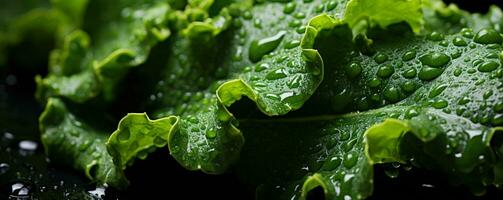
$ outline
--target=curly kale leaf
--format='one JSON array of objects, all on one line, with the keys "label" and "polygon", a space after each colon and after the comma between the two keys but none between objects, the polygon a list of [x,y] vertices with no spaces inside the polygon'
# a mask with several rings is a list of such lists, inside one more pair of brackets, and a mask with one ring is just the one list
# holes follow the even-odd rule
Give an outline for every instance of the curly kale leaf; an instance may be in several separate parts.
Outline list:
[{"label": "curly kale leaf", "polygon": [[[243,180],[259,185],[259,198],[293,198],[304,199],[313,188],[321,187],[327,199],[364,198],[372,193],[372,165],[376,163],[400,162],[410,164],[415,167],[442,172],[448,175],[450,181],[454,184],[467,186],[474,194],[483,194],[487,186],[501,184],[501,142],[503,107],[503,70],[501,66],[502,36],[493,29],[483,29],[476,33],[466,29],[456,35],[443,35],[436,33],[423,37],[406,36],[401,40],[375,39],[372,47],[375,53],[370,55],[361,54],[356,47],[340,56],[332,55],[335,59],[326,61],[325,81],[306,104],[325,108],[330,106],[333,110],[319,109],[310,111],[311,116],[295,118],[260,120],[245,120],[240,123],[248,144],[244,147],[238,170]],[[327,115],[332,113],[358,111],[349,114]],[[331,52],[321,50],[322,57],[328,57]]]},{"label": "curly kale leaf", "polygon": [[128,166],[132,164],[135,158],[145,159],[149,153],[153,151],[157,148],[164,147],[171,136],[172,132],[176,130],[178,118],[174,117],[170,117],[154,120],[150,120],[146,114],[129,114],[121,120],[116,131],[109,137],[106,129],[99,129],[93,124],[74,114],[63,101],[57,98],[49,98],[45,110],[40,117],[40,129],[42,133],[42,142],[48,155],[53,161],[67,164],[72,166],[76,169],[85,173],[88,178],[101,184],[110,185],[117,188],[125,188],[129,183],[125,176],[123,171]]},{"label": "curly kale leaf", "polygon": [[84,30],[77,30],[66,37],[61,48],[52,52],[49,74],[46,78],[37,77],[37,97],[42,101],[49,97],[64,97],[80,103],[87,101],[102,93],[107,101],[115,98],[115,87],[131,67],[137,66],[145,61],[152,46],[171,35],[166,23],[170,9],[167,3],[160,1],[133,2],[127,1],[91,1],[88,6],[85,19],[83,23]]}]

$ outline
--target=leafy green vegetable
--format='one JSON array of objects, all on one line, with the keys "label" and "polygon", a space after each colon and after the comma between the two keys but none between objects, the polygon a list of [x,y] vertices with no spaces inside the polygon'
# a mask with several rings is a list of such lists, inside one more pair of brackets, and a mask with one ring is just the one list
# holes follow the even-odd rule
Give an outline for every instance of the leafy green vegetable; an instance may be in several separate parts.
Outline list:
[{"label": "leafy green vegetable", "polygon": [[[197,21],[189,24],[174,41],[172,55],[168,60],[166,78],[160,82],[160,89],[152,94],[155,107],[159,108],[157,116],[182,115],[179,134],[175,135],[169,146],[173,156],[188,169],[201,169],[206,172],[220,173],[226,170],[238,157],[243,140],[233,121],[233,116],[226,108],[244,95],[254,102],[263,113],[270,116],[281,115],[300,108],[322,81],[324,67],[323,62],[317,50],[313,49],[314,40],[320,32],[345,23],[325,15],[313,16],[325,10],[336,15],[342,15],[345,11],[345,4],[341,3],[314,1],[298,1],[285,4],[277,3],[264,3],[255,6],[234,19],[232,26],[225,25],[229,19],[226,12],[235,13],[232,9],[223,9],[220,14],[203,22]],[[398,16],[386,16],[386,20],[400,21],[405,20]],[[372,19],[384,26],[389,25],[382,18]],[[296,7],[312,9],[301,12],[295,12]],[[311,22],[306,27],[300,26],[308,20]],[[221,21],[222,26],[216,26],[214,21]],[[357,5],[352,8],[359,9],[364,5]],[[349,17],[354,22],[360,21]]]},{"label": "leafy green vegetable", "polygon": [[[41,3],[46,10],[13,9],[0,22],[0,35],[7,35],[0,42],[0,52],[17,41],[15,35],[37,29],[47,29],[47,36],[54,38],[58,48],[51,52],[48,75],[36,77],[37,88],[36,97],[47,106],[40,118],[42,141],[50,158],[84,172],[92,181],[124,189],[128,183],[123,171],[133,163],[135,157],[145,159],[148,154],[167,145],[172,156],[185,168],[213,174],[225,173],[233,167],[243,181],[258,186],[258,199],[306,199],[315,188],[321,188],[326,199],[361,199],[371,196],[373,188],[373,165],[390,163],[443,172],[454,185],[468,186],[474,194],[483,194],[487,186],[503,184],[502,133],[503,120],[502,13],[499,7],[492,7],[487,14],[472,14],[438,0],[302,0],[280,1],[148,0],[136,2],[123,0],[55,1]],[[128,113],[119,123],[117,119],[130,109],[149,112],[156,120],[151,120],[146,114]],[[109,127],[118,122],[118,128],[113,133]],[[42,22],[55,21],[50,26]],[[15,19],[9,16],[24,15]]]},{"label": "leafy green vegetable", "polygon": [[53,161],[67,164],[72,166],[76,169],[84,172],[89,179],[94,180],[102,184],[108,184],[117,187],[124,187],[128,182],[121,168],[117,167],[112,161],[112,157],[108,154],[105,144],[107,137],[106,131],[96,130],[78,118],[70,112],[62,101],[58,99],[52,98],[48,100],[46,108],[40,119],[40,129],[42,133],[42,141],[47,153]]},{"label": "leafy green vegetable", "polygon": [[379,1],[371,0],[351,0],[347,6],[347,11],[344,16],[344,20],[353,27],[362,25],[359,23],[371,24],[375,23],[382,27],[386,27],[392,24],[404,21],[408,23],[415,32],[419,31],[422,24],[421,1],[415,0],[377,0]]},{"label": "leafy green vegetable", "polygon": [[90,35],[80,29],[66,37],[62,49],[54,50],[51,56],[50,74],[45,78],[37,77],[38,90],[37,97],[41,100],[53,96],[60,96],[68,98],[76,102],[84,102],[96,96],[102,91],[106,99],[110,100],[114,98],[114,88],[126,73],[129,67],[136,66],[144,62],[151,47],[160,41],[165,40],[171,33],[165,25],[169,11],[169,6],[161,1],[149,1],[136,3],[127,1],[94,1],[89,4],[88,16],[84,22],[84,28]]},{"label": "leafy green vegetable", "polygon": [[120,121],[118,128],[108,139],[107,130],[97,129],[93,128],[92,123],[83,120],[75,115],[70,111],[62,100],[55,98],[49,98],[46,107],[40,118],[40,127],[42,134],[42,141],[46,150],[52,160],[68,164],[81,171],[85,172],[87,177],[101,184],[107,184],[115,187],[122,188],[126,187],[128,183],[123,171],[125,168],[133,163],[135,157],[142,159],[146,158],[148,154],[158,148],[165,146],[172,132],[176,130],[178,119],[175,117],[171,117],[154,120],[150,120],[146,114],[129,114]]},{"label": "leafy green vegetable", "polygon": [[501,19],[502,13],[501,8],[495,6],[491,6],[488,13],[484,14],[476,13],[472,14],[466,11],[460,9],[454,4],[445,5],[441,0],[428,0],[423,2],[423,12],[425,24],[425,34],[433,31],[451,34],[458,32],[464,28],[471,28],[477,31],[483,28],[491,27],[502,33],[501,26],[503,22]]},{"label": "leafy green vegetable", "polygon": [[[314,187],[321,186],[327,199],[343,199],[347,196],[359,199],[366,197],[371,193],[372,163],[410,162],[417,167],[441,171],[448,175],[453,184],[467,185],[476,194],[483,194],[487,185],[500,184],[499,175],[501,159],[498,145],[491,145],[491,138],[502,129],[490,127],[501,126],[502,73],[499,54],[501,50],[501,35],[490,29],[483,29],[476,34],[467,29],[456,35],[448,36],[435,33],[426,37],[404,38],[404,41],[388,40],[374,40],[375,55],[369,56],[348,52],[345,61],[331,65],[336,70],[329,77],[336,78],[321,85],[319,99],[333,98],[332,102],[313,102],[318,106],[342,103],[341,107],[337,106],[334,111],[340,108],[359,110],[377,107],[377,109],[349,114],[258,122],[252,121],[246,138],[251,150],[246,149],[241,159],[244,164],[239,166],[245,179],[262,177],[262,180],[251,180],[257,184],[264,184],[265,196],[279,194],[283,198],[298,197],[303,198]],[[299,138],[282,145],[278,145],[286,137]],[[358,73],[352,73],[351,69],[357,66],[361,67]],[[353,108],[349,102],[359,102]],[[461,39],[467,44],[459,45]],[[337,91],[332,94],[326,90]],[[255,135],[262,132],[266,135]],[[278,177],[271,181],[270,177]],[[328,171],[324,166],[330,166]]]}]

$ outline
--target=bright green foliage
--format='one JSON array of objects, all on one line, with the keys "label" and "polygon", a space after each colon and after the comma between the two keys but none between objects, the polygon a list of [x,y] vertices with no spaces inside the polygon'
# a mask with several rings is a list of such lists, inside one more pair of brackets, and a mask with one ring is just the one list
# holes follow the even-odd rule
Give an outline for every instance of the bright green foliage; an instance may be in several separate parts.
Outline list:
[{"label": "bright green foliage", "polygon": [[119,123],[118,129],[109,137],[107,144],[108,151],[114,159],[114,162],[124,170],[128,165],[132,165],[135,157],[137,156],[141,159],[145,159],[149,153],[153,152],[157,148],[164,147],[171,136],[176,129],[178,121],[178,117],[170,117],[154,120],[150,120],[146,114],[140,114],[130,113],[122,119]]},{"label": "bright green foliage", "polygon": [[[359,32],[358,29],[363,28],[371,27],[372,24],[376,24],[382,27],[386,27],[392,24],[404,21],[408,23],[412,29],[416,32],[420,30],[422,23],[422,15],[421,10],[422,4],[422,0],[353,0],[348,3],[346,12],[343,19],[352,27],[357,27],[356,31]],[[360,27],[362,26],[368,26],[366,27]]]},{"label": "bright green foliage", "polygon": [[38,87],[37,96],[40,100],[54,96],[60,96],[82,103],[94,97],[103,92],[105,99],[110,100],[114,99],[114,89],[118,83],[127,72],[128,68],[139,65],[145,61],[152,46],[168,37],[170,32],[166,25],[167,16],[169,12],[169,5],[161,1],[131,2],[132,1],[93,1],[89,3],[84,23],[84,31],[78,30],[67,36],[61,49],[54,50],[51,54],[50,73],[46,78],[37,77],[37,83]]},{"label": "bright green foliage", "polygon": [[[262,186],[264,198],[279,195],[283,198],[295,197],[300,198],[316,186],[322,187],[327,199],[344,199],[346,195],[358,199],[368,196],[372,190],[372,164],[396,162],[445,173],[453,184],[467,186],[476,194],[483,194],[487,185],[500,185],[501,155],[499,150],[501,143],[493,137],[501,133],[501,127],[503,90],[501,59],[498,53],[502,51],[500,34],[493,35],[493,29],[484,29],[476,33],[466,34],[469,30],[450,36],[435,34],[424,37],[403,38],[408,42],[392,40],[375,40],[374,49],[376,53],[370,56],[349,52],[344,57],[346,61],[329,63],[336,71],[328,77],[336,78],[323,84],[311,103],[325,107],[331,104],[344,103],[331,112],[359,110],[364,112],[336,115],[328,115],[279,120],[243,121],[242,126],[250,149],[245,148],[239,167],[243,179]],[[349,73],[355,64],[361,67],[360,73]],[[466,40],[467,45],[455,45],[456,38]],[[395,69],[388,74],[382,69],[389,66]],[[327,172],[323,167],[328,165],[332,169]],[[340,88],[348,93],[335,92]],[[288,142],[283,138],[297,138]],[[412,82],[413,90],[407,89]],[[323,102],[324,98],[333,100]],[[468,38],[461,35],[473,35]],[[317,113],[326,113],[324,109]],[[346,102],[359,102],[351,104]],[[365,111],[370,108],[377,109]]]},{"label": "bright green foliage", "polygon": [[84,172],[89,179],[96,181],[102,184],[107,184],[115,187],[122,188],[126,186],[128,182],[121,168],[116,166],[113,162],[111,157],[108,153],[105,144],[108,136],[105,131],[96,130],[71,113],[65,105],[60,99],[52,98],[48,100],[46,108],[40,118],[40,129],[42,133],[42,141],[46,151],[53,162],[64,163],[74,167],[76,169]]},{"label": "bright green foliage", "polygon": [[[123,171],[134,162],[134,158],[145,159],[148,154],[167,145],[172,156],[185,168],[217,175],[234,169],[244,182],[258,186],[258,199],[305,199],[313,189],[321,187],[327,199],[361,199],[371,196],[373,188],[373,165],[391,163],[437,171],[447,174],[452,184],[468,186],[475,194],[482,194],[487,186],[503,184],[503,159],[501,131],[503,123],[502,11],[493,6],[488,14],[471,14],[452,5],[447,6],[439,0],[276,0],[267,1],[237,0],[151,0],[137,1],[115,0],[86,0],[72,1],[54,0],[51,4],[42,1],[42,9],[27,12],[28,8],[13,9],[6,16],[23,15],[19,18],[5,17],[0,22],[0,39],[0,54],[8,46],[24,39],[14,37],[15,33],[25,33],[35,29],[47,29],[47,35],[54,38],[58,48],[51,52],[48,75],[36,77],[37,88],[36,96],[46,107],[40,118],[42,141],[51,160],[64,163],[84,173],[93,181],[124,189],[128,182]],[[154,120],[143,114],[129,113],[119,121],[130,110],[150,113]],[[109,128],[118,124],[116,131]],[[46,26],[48,20],[56,21]]]}]

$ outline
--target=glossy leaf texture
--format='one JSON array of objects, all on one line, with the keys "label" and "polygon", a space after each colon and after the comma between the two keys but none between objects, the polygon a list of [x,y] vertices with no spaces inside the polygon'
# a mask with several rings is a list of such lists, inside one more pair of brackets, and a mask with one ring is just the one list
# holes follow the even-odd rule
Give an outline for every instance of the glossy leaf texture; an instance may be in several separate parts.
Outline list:
[{"label": "glossy leaf texture", "polygon": [[[341,56],[332,55],[336,60],[327,60],[325,79],[317,92],[306,104],[325,108],[331,106],[333,110],[320,109],[304,113],[303,117],[265,120],[244,120],[241,124],[247,142],[237,169],[244,180],[261,186],[259,192],[261,198],[304,199],[313,188],[321,187],[327,199],[360,199],[369,196],[372,191],[372,164],[377,163],[403,163],[407,165],[446,173],[453,184],[467,186],[475,194],[482,195],[488,185],[500,185],[501,162],[500,141],[501,129],[503,89],[501,59],[501,35],[493,29],[483,29],[476,33],[466,28],[458,34],[446,35],[435,33],[422,37],[405,35],[402,40],[380,38],[377,32],[372,46],[373,54],[363,55],[357,47]],[[347,114],[326,115],[332,113],[345,112],[358,111]],[[321,47],[320,54],[327,58],[326,52]],[[461,45],[460,39],[467,43]]]},{"label": "glossy leaf texture", "polygon": [[446,34],[452,34],[458,32],[464,28],[471,28],[476,31],[481,29],[490,27],[502,33],[501,27],[503,23],[501,16],[503,15],[501,8],[494,5],[490,7],[488,12],[484,14],[476,13],[470,13],[457,7],[455,4],[446,5],[442,0],[425,0],[422,7],[424,22],[423,33],[429,33],[434,31]]},{"label": "glossy leaf texture", "polygon": [[125,188],[129,183],[123,172],[126,168],[132,164],[135,158],[145,159],[149,153],[166,145],[171,133],[176,130],[178,119],[174,117],[163,118],[155,120],[150,120],[146,114],[129,114],[120,121],[118,128],[110,137],[106,128],[97,128],[103,125],[98,125],[95,121],[104,119],[96,119],[90,120],[88,115],[81,117],[75,114],[81,112],[70,109],[61,99],[55,98],[49,98],[46,107],[40,118],[40,129],[42,133],[42,142],[50,159],[55,162],[68,164],[76,169],[85,173],[88,178],[100,184],[109,185],[118,188]]},{"label": "glossy leaf texture", "polygon": [[[299,108],[309,99],[323,79],[324,71],[323,61],[313,45],[319,34],[336,26],[348,26],[342,18],[346,10],[346,1],[293,1],[288,3],[264,2],[243,10],[245,3],[235,4],[223,9],[215,16],[205,15],[198,21],[189,22],[195,11],[189,9],[183,14],[177,16],[176,20],[180,25],[185,20],[189,21],[188,25],[173,38],[173,46],[163,78],[159,83],[158,90],[151,93],[150,99],[157,109],[156,116],[181,115],[180,131],[176,133],[169,144],[172,155],[184,166],[189,169],[199,169],[211,173],[222,173],[238,158],[243,139],[235,121],[234,115],[226,109],[245,96],[254,102],[262,113],[269,116],[283,115]],[[407,21],[401,16],[386,16],[386,19],[394,21]],[[384,26],[389,25],[383,19],[372,19]],[[352,9],[361,9],[362,5],[356,4]],[[361,19],[350,19],[355,23]],[[341,17],[339,20],[328,15]],[[203,3],[204,7],[212,7]]]},{"label": "glossy leaf texture", "polygon": [[[259,186],[258,198],[305,199],[313,189],[321,187],[327,199],[362,199],[372,194],[373,164],[399,162],[448,174],[453,183],[468,185],[474,193],[481,194],[486,186],[502,184],[503,175],[499,137],[502,123],[503,70],[501,59],[500,9],[494,8],[486,15],[471,15],[452,6],[448,7],[438,1],[403,0],[397,1],[380,0],[372,1],[363,0],[221,1],[204,0],[184,1],[144,1],[138,2],[115,0],[111,1],[79,1],[81,6],[64,5],[60,0],[54,2],[79,29],[67,34],[52,53],[49,73],[45,78],[37,77],[37,98],[48,105],[40,120],[43,142],[51,159],[71,165],[99,183],[123,188],[128,184],[123,171],[134,162],[134,158],[145,159],[150,152],[168,145],[171,155],[185,168],[215,174],[227,172],[233,165],[243,180]],[[129,100],[125,98],[141,98],[144,102],[134,105],[145,109],[155,120],[151,120],[146,114],[128,113],[118,124],[118,129],[108,136],[112,129],[101,127],[88,121],[103,119],[108,125],[117,123],[104,107]],[[136,93],[118,94],[144,82],[155,83],[154,88],[144,87],[145,97],[135,97]],[[97,105],[94,115],[81,115],[82,110]],[[81,22],[78,14],[85,11],[85,16]],[[152,56],[153,47],[161,49]],[[244,96],[251,101],[241,101]]]},{"label": "glossy leaf texture", "polygon": [[87,7],[82,30],[77,30],[65,37],[60,48],[55,50],[51,53],[50,71],[47,77],[37,77],[37,97],[42,101],[49,97],[63,97],[81,103],[102,94],[106,100],[113,100],[115,96],[115,87],[127,72],[130,67],[136,66],[144,62],[152,46],[161,41],[165,40],[170,34],[166,21],[170,9],[167,3],[162,1],[145,1],[135,2],[118,0],[116,1],[90,1]]},{"label": "glossy leaf texture", "polygon": [[40,126],[42,142],[47,153],[52,161],[69,165],[80,171],[84,172],[89,179],[94,180],[102,184],[107,184],[118,188],[126,186],[128,182],[122,170],[113,163],[112,158],[107,152],[105,144],[108,136],[106,131],[98,130],[92,127],[85,122],[78,118],[70,112],[64,102],[56,98],[49,98],[45,110],[40,117]]}]

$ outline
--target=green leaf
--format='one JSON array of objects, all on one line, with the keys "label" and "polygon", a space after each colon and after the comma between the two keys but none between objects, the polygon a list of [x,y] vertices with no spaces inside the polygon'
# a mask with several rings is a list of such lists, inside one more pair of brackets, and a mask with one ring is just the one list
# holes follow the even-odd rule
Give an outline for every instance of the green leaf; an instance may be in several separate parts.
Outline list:
[{"label": "green leaf", "polygon": [[484,195],[486,186],[500,184],[499,179],[493,179],[501,168],[496,164],[501,162],[501,157],[497,151],[498,146],[491,146],[491,135],[501,131],[501,127],[493,129],[489,127],[474,123],[465,118],[432,109],[423,109],[419,115],[408,120],[387,120],[368,129],[365,135],[367,141],[366,152],[370,160],[376,163],[399,162],[405,163],[410,161],[414,166],[443,172],[449,176],[451,184],[468,186],[475,195]]},{"label": "green leaf", "polygon": [[97,125],[74,114],[61,99],[53,98],[49,98],[45,109],[40,118],[40,129],[42,133],[42,142],[45,148],[46,152],[53,161],[66,164],[76,169],[85,173],[88,178],[99,183],[108,185],[122,189],[126,187],[129,183],[124,174],[123,170],[132,164],[135,158],[145,159],[149,153],[153,152],[157,148],[164,147],[174,131],[177,129],[178,117],[170,117],[154,120],[150,120],[146,114],[129,114],[120,121],[117,130],[113,132],[111,136],[108,135],[106,129],[96,129]]},{"label": "green leaf", "polygon": [[47,153],[52,161],[69,165],[76,169],[85,173],[88,178],[102,184],[107,184],[119,188],[123,188],[127,186],[128,182],[121,168],[116,166],[113,162],[112,156],[108,154],[105,143],[107,139],[106,131],[96,130],[73,114],[68,110],[66,106],[61,100],[54,98],[49,98],[45,110],[40,117],[40,130],[42,134],[42,142]]},{"label": "green leaf", "polygon": [[[226,17],[229,10],[223,9],[219,15],[201,22],[194,22],[190,24],[175,37],[173,46],[161,85],[153,93],[155,98],[151,99],[158,116],[181,115],[180,128],[169,143],[172,155],[184,166],[189,169],[200,169],[209,173],[223,173],[238,157],[243,141],[240,131],[236,127],[233,114],[226,109],[243,95],[256,102],[259,109],[267,115],[280,115],[299,108],[309,97],[321,81],[323,74],[323,63],[318,53],[307,44],[300,48],[303,30],[297,34],[296,27],[302,26],[300,19],[293,28],[286,20],[278,19],[271,21],[271,16],[282,16],[294,20],[294,16],[283,13],[283,3],[265,3],[253,7],[251,11],[246,11],[246,17],[235,16],[233,26],[218,26],[213,22],[222,21],[216,24],[230,24],[230,18]],[[248,18],[250,13],[257,13],[253,20]],[[248,55],[255,50],[259,51],[252,54],[253,62]],[[311,43],[311,39],[304,39],[304,43]],[[263,22],[262,26],[257,26],[257,21]],[[315,36],[318,30],[313,27]],[[249,47],[254,42],[256,47]],[[307,22],[308,16],[302,19]],[[299,6],[304,4],[299,1]],[[306,3],[313,4],[320,2]]]},{"label": "green leaf", "polygon": [[177,117],[168,117],[155,120],[150,120],[146,114],[138,114],[130,113],[122,119],[119,123],[118,129],[110,136],[106,145],[116,164],[123,170],[128,166],[131,165],[137,155],[141,159],[145,159],[149,153],[153,152],[156,148],[160,148],[166,145],[169,139],[177,127],[178,119]]},{"label": "green leaf", "polygon": [[[372,191],[372,164],[398,162],[447,174],[451,183],[466,186],[476,195],[483,194],[487,186],[500,184],[501,170],[501,141],[492,137],[501,133],[502,102],[503,96],[501,57],[501,36],[491,29],[483,29],[476,34],[467,29],[460,33],[446,36],[436,33],[423,37],[417,37],[397,32],[404,37],[400,40],[381,36],[391,33],[391,29],[382,33],[369,31],[375,39],[372,48],[376,53],[369,55],[361,54],[356,47],[346,49],[344,53],[327,51],[323,46],[327,40],[317,40],[314,46],[320,46],[320,53],[326,60],[325,80],[313,96],[300,111],[304,111],[300,118],[257,120],[241,120],[241,127],[247,140],[237,169],[243,180],[260,186],[259,193],[261,198],[303,199],[313,188],[321,187],[327,199],[344,199],[346,195],[352,198],[360,199],[369,196]],[[341,42],[352,36],[336,37],[340,32],[331,31],[334,37],[331,43]],[[335,112],[350,113],[338,115],[327,115]],[[464,40],[467,44],[462,46],[460,40]]]},{"label": "green leaf", "polygon": [[[61,49],[55,50],[51,55],[52,60],[49,75],[43,79],[38,79],[37,95],[40,101],[52,96],[59,96],[68,98],[76,102],[82,103],[102,93],[107,101],[115,98],[115,87],[131,67],[137,66],[145,61],[152,46],[166,39],[170,34],[167,24],[169,6],[164,2],[151,1],[140,3],[125,1],[94,1],[89,4],[87,12],[89,16],[84,19],[84,29],[89,35],[80,30],[68,35]],[[71,89],[66,89],[67,83],[72,83],[71,88],[79,88],[79,90]],[[66,72],[61,75],[61,71]]]},{"label": "green leaf", "polygon": [[[174,156],[182,165],[189,169],[199,169],[211,173],[222,173],[237,159],[243,141],[234,121],[234,115],[226,109],[244,96],[253,101],[261,112],[269,116],[283,115],[291,111],[299,109],[311,96],[321,82],[324,75],[323,61],[314,46],[317,37],[323,37],[335,27],[344,27],[348,30],[341,20],[333,18],[326,14],[315,16],[324,11],[335,16],[342,16],[345,11],[345,3],[334,4],[330,2],[314,1],[310,2],[297,1],[288,3],[266,2],[258,4],[236,16],[232,6],[222,9],[219,15],[213,17],[190,10],[183,14],[178,15],[179,20],[195,18],[200,19],[185,25],[185,29],[173,39],[173,49],[168,60],[164,79],[157,90],[152,93],[151,100],[157,116],[181,115],[180,132],[175,133],[170,146]],[[223,136],[215,140],[207,135]],[[211,5],[202,3],[204,10]],[[231,24],[228,12],[234,17]],[[311,8],[301,12],[299,8]],[[393,19],[397,16],[390,16],[385,19]]]},{"label": "green leaf", "polygon": [[501,9],[496,6],[491,6],[486,14],[474,13],[470,13],[457,7],[455,4],[451,4],[447,5],[440,0],[425,0],[423,3],[424,26],[423,33],[438,32],[448,34],[452,34],[458,32],[464,28],[470,28],[476,31],[485,28],[491,27],[499,32],[502,32],[501,26],[503,23],[501,16],[503,15]]},{"label": "green leaf", "polygon": [[345,12],[344,19],[351,27],[356,27],[355,33],[362,33],[366,28],[371,27],[374,23],[384,28],[388,26],[402,21],[407,22],[414,31],[417,32],[421,29],[423,21],[423,16],[421,12],[422,5],[421,0],[352,0],[348,2],[346,14]]}]

